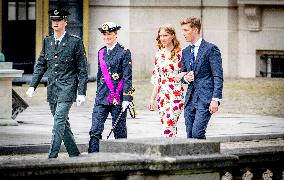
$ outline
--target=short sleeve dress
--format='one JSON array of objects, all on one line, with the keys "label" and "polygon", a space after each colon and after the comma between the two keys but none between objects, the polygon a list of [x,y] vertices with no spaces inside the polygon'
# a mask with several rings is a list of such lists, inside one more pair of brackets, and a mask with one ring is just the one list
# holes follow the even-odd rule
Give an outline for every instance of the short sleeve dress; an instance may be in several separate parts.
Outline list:
[{"label": "short sleeve dress", "polygon": [[181,69],[181,52],[183,51],[179,47],[175,56],[171,59],[171,53],[164,50],[166,49],[162,49],[157,52],[155,56],[154,67],[152,73],[151,82],[154,86],[158,87],[157,101],[160,118],[162,125],[162,131],[161,133],[162,137],[175,137],[177,134],[177,123],[178,121],[184,106],[184,90],[183,86],[181,82],[175,82],[174,77],[179,73]]}]

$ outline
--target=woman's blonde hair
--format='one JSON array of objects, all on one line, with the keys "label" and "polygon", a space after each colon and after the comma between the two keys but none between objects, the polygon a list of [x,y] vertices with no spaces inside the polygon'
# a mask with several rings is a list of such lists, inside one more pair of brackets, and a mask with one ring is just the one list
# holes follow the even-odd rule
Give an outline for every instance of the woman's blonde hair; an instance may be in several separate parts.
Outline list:
[{"label": "woman's blonde hair", "polygon": [[180,49],[180,43],[176,36],[176,33],[174,27],[171,25],[164,25],[160,27],[158,31],[156,39],[157,43],[157,47],[160,49],[164,48],[164,47],[161,42],[160,40],[160,36],[159,35],[161,30],[163,30],[167,33],[171,35],[173,35],[173,37],[172,42],[174,47],[171,52],[171,56],[170,59],[173,59],[176,55]]}]

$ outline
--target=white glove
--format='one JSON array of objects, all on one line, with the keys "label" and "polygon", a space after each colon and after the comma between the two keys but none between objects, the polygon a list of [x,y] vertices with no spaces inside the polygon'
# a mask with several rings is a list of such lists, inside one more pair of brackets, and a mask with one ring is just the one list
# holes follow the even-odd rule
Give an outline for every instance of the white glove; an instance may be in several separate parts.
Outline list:
[{"label": "white glove", "polygon": [[77,95],[77,99],[76,100],[77,106],[79,106],[85,102],[86,100],[84,95]]},{"label": "white glove", "polygon": [[33,97],[35,92],[34,87],[29,87],[27,91],[26,92],[27,96],[29,97]]},{"label": "white glove", "polygon": [[122,112],[124,112],[129,105],[131,103],[128,101],[123,101],[122,104]]}]

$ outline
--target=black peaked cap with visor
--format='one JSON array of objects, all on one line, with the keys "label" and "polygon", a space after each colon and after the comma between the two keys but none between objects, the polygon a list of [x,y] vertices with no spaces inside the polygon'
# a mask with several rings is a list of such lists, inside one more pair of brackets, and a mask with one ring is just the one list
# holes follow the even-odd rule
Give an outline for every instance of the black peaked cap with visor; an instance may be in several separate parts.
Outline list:
[{"label": "black peaked cap with visor", "polygon": [[65,18],[67,18],[68,14],[69,16],[70,14],[67,10],[63,9],[51,9],[53,10],[49,10],[48,12],[50,16],[50,19],[53,21],[60,21]]}]

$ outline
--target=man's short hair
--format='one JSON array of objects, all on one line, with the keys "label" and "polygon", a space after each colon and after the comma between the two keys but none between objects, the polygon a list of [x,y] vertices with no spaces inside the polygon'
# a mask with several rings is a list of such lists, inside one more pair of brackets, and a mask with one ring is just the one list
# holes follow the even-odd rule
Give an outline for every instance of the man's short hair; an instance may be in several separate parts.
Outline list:
[{"label": "man's short hair", "polygon": [[192,29],[194,27],[198,29],[198,33],[200,33],[201,27],[201,22],[199,18],[193,17],[189,17],[191,18],[187,18],[181,21],[180,24],[181,25],[189,24]]}]

